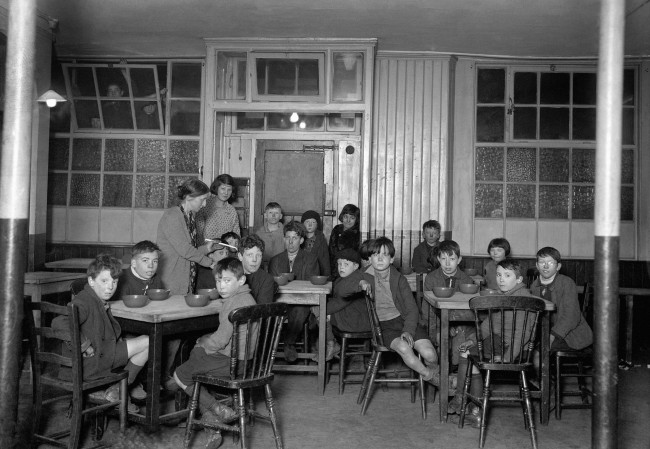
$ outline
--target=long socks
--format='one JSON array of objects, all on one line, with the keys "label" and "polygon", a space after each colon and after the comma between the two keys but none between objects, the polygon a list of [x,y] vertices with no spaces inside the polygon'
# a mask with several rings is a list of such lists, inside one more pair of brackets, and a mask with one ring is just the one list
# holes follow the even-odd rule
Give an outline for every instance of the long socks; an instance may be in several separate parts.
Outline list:
[{"label": "long socks", "polygon": [[144,366],[137,365],[133,363],[130,359],[125,367],[125,369],[128,373],[128,384],[131,385],[135,380],[137,376],[143,367]]}]

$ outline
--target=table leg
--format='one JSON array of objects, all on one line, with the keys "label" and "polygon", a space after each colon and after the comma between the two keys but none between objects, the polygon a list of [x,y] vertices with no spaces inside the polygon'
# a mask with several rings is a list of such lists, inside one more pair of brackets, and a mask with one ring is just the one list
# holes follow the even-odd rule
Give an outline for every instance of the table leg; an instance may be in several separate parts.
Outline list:
[{"label": "table leg", "polygon": [[625,357],[625,361],[631,365],[632,365],[632,351],[633,329],[633,311],[634,295],[626,295],[626,334]]},{"label": "table leg", "polygon": [[326,294],[318,294],[320,311],[319,316],[319,337],[318,350],[319,348],[318,357],[318,378],[317,387],[322,395],[324,394],[326,385],[325,382],[325,371],[327,368],[327,364],[325,360],[326,354],[326,320],[327,316],[326,309]]},{"label": "table leg", "polygon": [[547,425],[550,411],[550,378],[549,374],[550,366],[550,312],[546,312],[542,314],[542,329],[540,346],[541,378],[541,405],[540,422]]},{"label": "table leg", "polygon": [[440,402],[440,420],[447,422],[448,400],[449,354],[449,309],[441,309],[441,316],[439,329],[440,335],[440,351],[441,355],[440,368],[440,386],[439,390]]},{"label": "table leg", "polygon": [[154,432],[158,431],[160,423],[160,394],[161,374],[163,337],[162,323],[153,323],[149,333],[149,354],[147,376],[147,381],[149,392],[146,401],[145,424],[149,432]]}]

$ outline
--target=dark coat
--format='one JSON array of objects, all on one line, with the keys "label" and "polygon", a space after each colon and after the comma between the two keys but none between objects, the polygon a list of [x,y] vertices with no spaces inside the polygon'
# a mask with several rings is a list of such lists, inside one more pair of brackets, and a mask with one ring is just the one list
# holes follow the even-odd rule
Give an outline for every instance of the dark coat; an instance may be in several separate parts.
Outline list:
[{"label": "dark coat", "polygon": [[259,269],[254,273],[246,274],[247,283],[251,289],[251,293],[257,304],[271,303],[274,299],[274,296],[279,286],[274,281],[273,276],[261,269]]},{"label": "dark coat", "polygon": [[283,273],[291,272],[295,274],[295,280],[309,280],[311,276],[315,276],[319,275],[319,266],[316,257],[312,254],[301,249],[299,249],[293,264],[293,268],[291,271],[290,268],[288,253],[286,250],[272,258],[269,264],[269,273],[273,276],[278,276]]}]

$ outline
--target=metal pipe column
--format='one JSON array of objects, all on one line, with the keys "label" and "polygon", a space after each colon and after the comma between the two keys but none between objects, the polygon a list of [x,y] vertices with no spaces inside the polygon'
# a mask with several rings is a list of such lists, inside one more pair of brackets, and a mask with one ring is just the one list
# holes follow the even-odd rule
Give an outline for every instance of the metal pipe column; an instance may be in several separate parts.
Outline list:
[{"label": "metal pipe column", "polygon": [[34,77],[36,0],[10,0],[9,7],[6,65],[5,106],[0,174],[0,418],[0,448],[12,448],[17,417],[22,339],[22,308],[24,275],[28,245],[32,116],[34,101],[33,93]]},{"label": "metal pipe column", "polygon": [[617,405],[618,313],[619,307],[618,294],[619,270],[618,266],[620,225],[621,139],[624,46],[624,14],[625,2],[618,0],[602,0],[600,18],[600,34],[597,93],[597,131],[595,213],[595,286],[594,349],[595,353],[594,406],[592,417],[592,448],[612,449],[617,447]]}]

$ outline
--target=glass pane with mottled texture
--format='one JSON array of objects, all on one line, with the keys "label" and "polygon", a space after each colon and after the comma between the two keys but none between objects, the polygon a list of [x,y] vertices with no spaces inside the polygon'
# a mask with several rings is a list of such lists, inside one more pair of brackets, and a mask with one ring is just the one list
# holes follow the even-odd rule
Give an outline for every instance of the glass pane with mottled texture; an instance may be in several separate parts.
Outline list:
[{"label": "glass pane with mottled texture", "polygon": [[172,63],[172,76],[171,95],[174,97],[188,97],[199,98],[201,93],[201,63]]},{"label": "glass pane with mottled texture", "polygon": [[97,103],[95,100],[74,100],[74,107],[77,126],[79,128],[89,129],[90,128],[101,129],[101,123],[99,111]]},{"label": "glass pane with mottled texture", "polygon": [[624,83],[623,88],[623,104],[633,106],[631,105],[635,105],[635,90],[635,70],[631,69],[624,70],[624,75],[623,79]]},{"label": "glass pane with mottled texture", "polygon": [[199,173],[199,166],[198,162],[199,158],[199,142],[195,140],[170,140],[169,172],[188,173]]},{"label": "glass pane with mottled texture", "polygon": [[476,184],[475,189],[475,218],[503,218],[503,188],[502,184]]},{"label": "glass pane with mottled texture", "polygon": [[574,73],[573,78],[573,103],[580,105],[596,105],[597,77],[595,73]]},{"label": "glass pane with mottled texture", "polygon": [[623,150],[622,155],[622,171],[621,182],[624,184],[630,184],[634,183],[634,171],[635,167],[634,158],[634,150]]},{"label": "glass pane with mottled texture", "polygon": [[104,179],[103,198],[102,203],[103,207],[132,207],[132,185],[133,175],[104,175]]},{"label": "glass pane with mottled texture", "polygon": [[505,107],[477,107],[476,128],[476,137],[478,142],[504,142]]},{"label": "glass pane with mottled texture", "polygon": [[134,162],[134,139],[106,139],[105,143],[104,164],[104,171],[110,172],[123,171],[133,172]]},{"label": "glass pane with mottled texture", "polygon": [[628,221],[634,221],[634,187],[628,186],[622,186],[621,189],[621,220]]},{"label": "glass pane with mottled texture", "polygon": [[595,153],[595,149],[574,149],[572,156],[572,182],[584,182],[591,183],[595,182],[595,170],[596,166]]},{"label": "glass pane with mottled texture", "polygon": [[568,219],[569,191],[568,185],[540,185],[539,190],[539,219]]},{"label": "glass pane with mottled texture", "polygon": [[167,155],[166,146],[166,141],[162,140],[148,139],[137,139],[137,162],[136,166],[138,172],[166,172],[166,159]]},{"label": "glass pane with mottled texture", "polygon": [[540,182],[569,182],[569,149],[565,148],[540,148]]},{"label": "glass pane with mottled texture", "polygon": [[170,131],[172,135],[193,135],[198,136],[200,128],[200,101],[180,101],[176,100],[171,102],[171,108]]},{"label": "glass pane with mottled texture", "polygon": [[596,140],[596,108],[573,108],[573,140]]},{"label": "glass pane with mottled texture", "polygon": [[622,143],[625,145],[635,145],[635,128],[634,113],[634,109],[628,108],[624,108],[622,114]]},{"label": "glass pane with mottled texture", "polygon": [[569,104],[570,95],[570,73],[541,73],[540,86],[540,104]]},{"label": "glass pane with mottled texture", "polygon": [[536,181],[536,148],[508,148],[507,151],[506,174],[506,180],[509,182],[532,182]]},{"label": "glass pane with mottled texture", "polygon": [[72,174],[71,180],[70,197],[70,206],[80,206],[99,207],[100,180],[100,174]]},{"label": "glass pane with mottled texture", "polygon": [[66,173],[48,173],[48,199],[47,201],[48,205],[57,206],[66,206],[67,202],[68,174]]},{"label": "glass pane with mottled texture", "polygon": [[569,108],[540,108],[540,139],[567,140],[569,139]]},{"label": "glass pane with mottled texture", "polygon": [[195,176],[169,176],[168,193],[167,203],[167,207],[171,207],[180,203],[180,200],[177,195],[178,191],[178,187],[186,181],[186,180],[196,178]]},{"label": "glass pane with mottled texture", "polygon": [[514,101],[515,105],[524,104],[537,104],[537,73],[533,72],[516,72],[514,78]]},{"label": "glass pane with mottled texture", "polygon": [[51,138],[49,144],[49,157],[48,166],[49,170],[68,170],[69,156],[70,152],[69,148],[70,142],[70,138]]},{"label": "glass pane with mottled texture", "polygon": [[503,181],[504,153],[504,149],[501,147],[478,147],[476,150],[476,168],[475,179],[478,181]]},{"label": "glass pane with mottled texture", "polygon": [[477,79],[477,103],[505,103],[505,69],[479,69]]},{"label": "glass pane with mottled texture", "polygon": [[513,112],[513,135],[515,139],[536,139],[537,133],[537,107],[516,107]]},{"label": "glass pane with mottled texture", "polygon": [[535,218],[536,194],[536,185],[520,184],[508,184],[506,188],[506,216],[509,218]]},{"label": "glass pane with mottled texture", "polygon": [[86,139],[74,138],[73,143],[72,170],[76,170],[99,171],[101,168],[101,139]]},{"label": "glass pane with mottled texture", "polygon": [[594,216],[595,194],[595,190],[594,186],[573,186],[572,209],[572,219],[581,219],[592,220]]},{"label": "glass pane with mottled texture", "polygon": [[162,175],[136,175],[135,208],[148,208],[161,209],[165,207],[165,177]]}]

